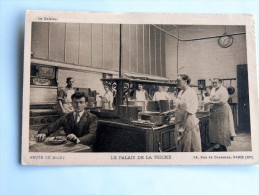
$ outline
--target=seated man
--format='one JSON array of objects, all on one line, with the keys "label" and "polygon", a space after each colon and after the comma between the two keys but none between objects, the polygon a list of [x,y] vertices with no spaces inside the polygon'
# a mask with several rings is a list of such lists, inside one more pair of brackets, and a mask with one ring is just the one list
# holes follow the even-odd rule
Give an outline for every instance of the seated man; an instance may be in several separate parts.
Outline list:
[{"label": "seated man", "polygon": [[95,140],[95,135],[97,127],[97,117],[94,115],[84,110],[87,104],[88,99],[83,92],[76,92],[71,96],[72,100],[72,105],[74,109],[74,111],[70,113],[67,113],[62,116],[53,123],[49,125],[44,127],[39,131],[37,137],[36,135],[36,139],[39,143],[40,142],[45,140],[47,136],[63,127],[64,131],[65,131],[67,140],[71,141],[71,142],[89,145],[93,144]]}]

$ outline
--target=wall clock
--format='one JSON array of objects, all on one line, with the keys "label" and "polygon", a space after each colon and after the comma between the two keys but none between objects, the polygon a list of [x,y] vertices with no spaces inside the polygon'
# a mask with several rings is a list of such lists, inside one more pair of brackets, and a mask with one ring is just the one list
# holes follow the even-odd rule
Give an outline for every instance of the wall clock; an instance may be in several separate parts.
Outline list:
[{"label": "wall clock", "polygon": [[225,32],[222,37],[219,37],[218,42],[219,46],[223,48],[227,48],[231,46],[233,42],[233,37],[231,35],[227,35]]}]

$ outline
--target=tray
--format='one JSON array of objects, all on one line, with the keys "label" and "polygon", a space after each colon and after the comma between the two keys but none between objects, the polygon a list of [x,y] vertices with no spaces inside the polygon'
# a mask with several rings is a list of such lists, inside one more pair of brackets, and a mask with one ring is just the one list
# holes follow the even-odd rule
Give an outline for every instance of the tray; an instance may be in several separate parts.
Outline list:
[{"label": "tray", "polygon": [[152,127],[156,126],[156,123],[147,122],[143,121],[139,121],[131,120],[130,122],[134,125],[144,127]]},{"label": "tray", "polygon": [[46,139],[46,140],[48,144],[57,145],[62,144],[66,142],[66,138],[62,136],[57,136],[53,137],[50,137]]}]

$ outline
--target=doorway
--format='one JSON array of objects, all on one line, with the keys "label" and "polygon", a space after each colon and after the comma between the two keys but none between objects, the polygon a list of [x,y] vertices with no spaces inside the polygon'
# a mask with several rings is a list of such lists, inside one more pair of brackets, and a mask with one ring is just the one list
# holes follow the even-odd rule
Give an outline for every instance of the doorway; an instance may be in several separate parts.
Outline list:
[{"label": "doorway", "polygon": [[237,65],[237,79],[238,99],[238,131],[243,131],[250,132],[250,117],[249,98],[249,92],[248,77],[248,73],[247,64],[243,64],[241,65]]}]

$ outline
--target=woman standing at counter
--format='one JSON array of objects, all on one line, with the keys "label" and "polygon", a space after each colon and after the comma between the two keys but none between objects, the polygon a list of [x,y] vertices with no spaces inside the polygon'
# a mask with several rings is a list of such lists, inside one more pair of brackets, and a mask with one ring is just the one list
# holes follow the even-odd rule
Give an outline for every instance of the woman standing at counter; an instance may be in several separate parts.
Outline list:
[{"label": "woman standing at counter", "polygon": [[170,100],[171,98],[168,93],[164,90],[163,86],[158,86],[158,90],[159,91],[155,92],[153,99],[153,101],[166,100]]},{"label": "woman standing at counter", "polygon": [[204,88],[206,89],[205,90],[202,94],[202,99],[204,103],[206,103],[210,102],[211,94],[211,88],[212,87],[208,86]]},{"label": "woman standing at counter", "polygon": [[98,96],[101,98],[102,106],[103,109],[112,109],[113,107],[113,94],[110,90],[108,85],[104,85],[104,88],[105,92],[103,96]]},{"label": "woman standing at counter", "polygon": [[210,105],[208,103],[210,102],[211,94],[211,88],[212,88],[211,86],[207,86],[206,88],[205,86],[205,90],[202,94],[202,103],[204,107],[203,106],[204,110],[205,111],[210,111]]},{"label": "woman standing at counter", "polygon": [[138,88],[134,93],[132,98],[133,100],[142,101],[146,101],[150,99],[150,98],[147,92],[144,88],[143,84],[138,84]]},{"label": "woman standing at counter", "polygon": [[57,97],[62,113],[69,113],[74,111],[74,109],[72,105],[72,101],[71,97],[75,92],[76,91],[74,87],[73,86],[74,79],[72,77],[68,77],[66,80],[67,85],[63,90],[63,88],[58,91],[58,99]]},{"label": "woman standing at counter", "polygon": [[228,100],[228,93],[227,89],[223,86],[222,85],[222,80],[217,78],[213,78],[212,81],[213,88],[211,92],[211,100],[209,103],[213,104],[212,108],[211,109],[209,125],[209,135],[211,142],[216,143],[220,145],[219,148],[214,148],[214,151],[227,151],[227,147],[231,145],[231,133],[232,131],[233,137],[235,133],[233,119],[233,115],[231,115],[231,109],[227,102]]},{"label": "woman standing at counter", "polygon": [[196,113],[198,109],[198,98],[196,93],[189,85],[191,81],[190,77],[185,74],[179,74],[177,80],[177,88],[180,88],[181,90],[178,95],[174,100],[176,108],[175,119],[175,129],[176,129],[175,133],[177,152],[201,152],[201,140],[199,126],[199,121],[197,117],[196,118]]}]

